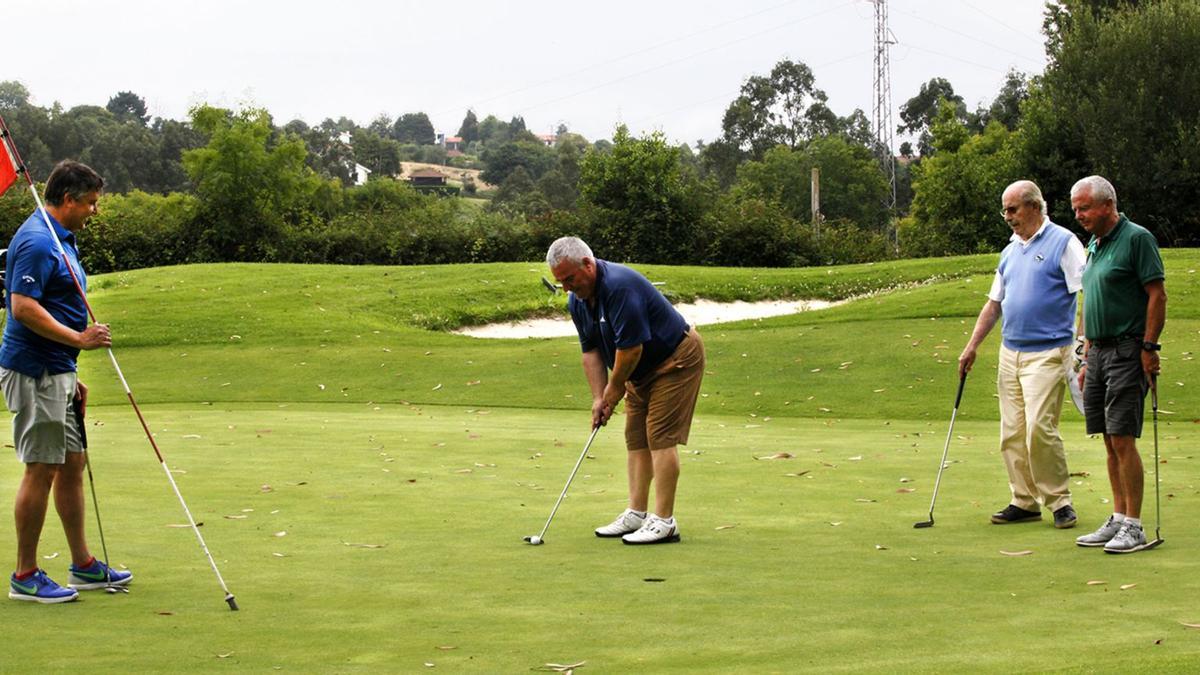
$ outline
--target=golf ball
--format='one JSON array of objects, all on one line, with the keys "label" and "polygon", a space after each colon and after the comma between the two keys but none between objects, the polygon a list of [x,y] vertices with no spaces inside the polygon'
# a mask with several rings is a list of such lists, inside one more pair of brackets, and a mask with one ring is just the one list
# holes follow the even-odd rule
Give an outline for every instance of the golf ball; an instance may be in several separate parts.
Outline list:
[{"label": "golf ball", "polygon": [[542,539],[538,536],[534,535],[535,536],[530,537],[529,543],[533,545],[539,545],[542,543]]}]

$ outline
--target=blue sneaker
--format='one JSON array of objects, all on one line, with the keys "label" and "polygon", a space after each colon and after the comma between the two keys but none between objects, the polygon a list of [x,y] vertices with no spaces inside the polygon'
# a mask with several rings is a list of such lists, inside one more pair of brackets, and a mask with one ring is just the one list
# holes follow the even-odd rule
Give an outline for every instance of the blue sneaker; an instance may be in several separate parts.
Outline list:
[{"label": "blue sneaker", "polygon": [[68,585],[75,590],[88,590],[99,589],[111,586],[123,586],[129,583],[133,577],[132,572],[119,570],[110,567],[103,561],[93,558],[92,565],[80,569],[73,564],[69,567]]},{"label": "blue sneaker", "polygon": [[38,569],[34,574],[23,580],[18,580],[15,573],[11,576],[9,598],[16,600],[27,601],[49,604],[75,601],[79,595],[74,589],[62,587],[47,576],[43,570]]}]

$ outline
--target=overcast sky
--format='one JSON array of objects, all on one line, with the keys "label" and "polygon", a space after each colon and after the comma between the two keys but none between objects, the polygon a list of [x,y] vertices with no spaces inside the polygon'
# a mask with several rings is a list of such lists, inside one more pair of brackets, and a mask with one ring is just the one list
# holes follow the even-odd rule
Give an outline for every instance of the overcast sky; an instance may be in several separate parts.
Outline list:
[{"label": "overcast sky", "polygon": [[[610,138],[616,125],[624,122],[636,135],[658,129],[676,143],[718,138],[722,114],[748,76],[766,73],[782,58],[809,64],[835,113],[845,115],[860,107],[870,118],[872,106],[874,10],[870,0],[611,0],[607,2],[344,0],[340,2],[227,0],[189,2],[168,0],[6,1],[4,23],[24,54],[6,58],[0,77],[25,83],[36,105],[103,105],[118,91],[131,90],[145,99],[152,115],[183,120],[195,104],[265,107],[279,124],[298,118],[311,124],[345,115],[364,126],[379,115],[426,112],[439,132],[455,134],[467,109],[506,120],[520,114],[534,133],[551,133],[560,123],[590,139]],[[1009,68],[1040,74],[1045,64],[1041,27],[1043,0],[889,0],[893,113],[931,77],[946,77],[972,108],[995,97]]]}]

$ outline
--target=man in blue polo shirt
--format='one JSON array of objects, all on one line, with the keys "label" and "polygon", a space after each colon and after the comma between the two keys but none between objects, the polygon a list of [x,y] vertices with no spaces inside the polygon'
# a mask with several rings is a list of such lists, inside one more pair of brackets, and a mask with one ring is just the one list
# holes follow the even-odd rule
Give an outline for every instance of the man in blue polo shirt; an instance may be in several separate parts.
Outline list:
[{"label": "man in blue polo shirt", "polygon": [[1114,186],[1101,176],[1089,176],[1077,182],[1071,190],[1071,202],[1077,221],[1093,236],[1088,244],[1088,261],[1084,276],[1083,326],[1086,339],[1085,367],[1079,374],[1083,387],[1087,434],[1103,434],[1107,455],[1107,469],[1113,496],[1113,514],[1094,532],[1076,539],[1078,546],[1103,547],[1106,553],[1122,554],[1135,552],[1148,547],[1140,517],[1144,486],[1144,468],[1135,442],[1142,432],[1145,397],[1149,390],[1149,379],[1160,373],[1159,338],[1165,324],[1167,298],[1164,283],[1164,267],[1154,235],[1118,211]]},{"label": "man in blue polo shirt", "polygon": [[1081,242],[1069,231],[1046,218],[1046,204],[1036,183],[1025,180],[1012,183],[1002,194],[1002,215],[1013,232],[1009,245],[1003,250],[987,301],[959,361],[960,377],[972,368],[979,346],[1000,317],[1004,316],[997,383],[1001,416],[1001,452],[1007,467],[1011,497],[1009,505],[991,516],[991,523],[1006,524],[1041,520],[1040,504],[1053,512],[1055,528],[1071,528],[1078,522],[1069,491],[1069,476],[1059,424],[1074,334],[1076,295],[1081,287],[1084,252]]},{"label": "man in blue polo shirt", "polygon": [[[9,245],[5,279],[8,296],[8,315],[0,352],[0,386],[13,417],[14,444],[18,458],[26,467],[17,492],[14,511],[17,534],[17,567],[11,578],[9,598],[48,604],[75,600],[79,589],[96,589],[111,585],[125,585],[133,578],[130,572],[113,569],[90,554],[85,535],[85,505],[82,478],[86,460],[72,402],[77,398],[81,409],[86,405],[87,388],[76,377],[76,359],[80,350],[106,347],[112,344],[108,325],[87,325],[88,315],[75,280],[86,290],[86,277],[79,263],[75,237],[95,211],[104,180],[88,166],[68,160],[58,163],[49,177],[45,188],[46,214],[36,211],[20,227]],[[72,559],[68,572],[69,587],[61,587],[39,568],[37,550],[52,487]]]},{"label": "man in blue polo shirt", "polygon": [[[593,428],[606,424],[623,397],[626,401],[626,435],[629,506],[611,523],[594,531],[598,537],[621,537],[624,544],[653,544],[679,542],[680,534],[673,512],[679,472],[678,445],[686,444],[704,370],[705,352],[699,335],[644,276],[627,267],[595,258],[587,244],[574,236],[557,239],[548,250],[547,262],[554,276],[570,294],[567,304],[581,342],[583,369],[593,396],[591,420]],[[655,486],[655,512],[648,512],[649,490],[652,480]]]}]

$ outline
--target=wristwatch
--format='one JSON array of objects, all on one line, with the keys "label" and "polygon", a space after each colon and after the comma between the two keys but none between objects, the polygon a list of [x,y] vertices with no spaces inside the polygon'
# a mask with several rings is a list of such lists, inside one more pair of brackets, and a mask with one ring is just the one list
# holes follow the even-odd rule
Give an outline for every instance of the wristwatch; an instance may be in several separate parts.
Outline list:
[{"label": "wristwatch", "polygon": [[1147,340],[1142,342],[1142,351],[1161,351],[1161,344]]}]

